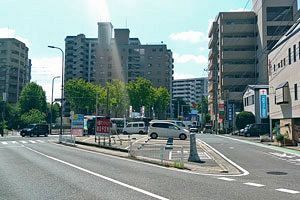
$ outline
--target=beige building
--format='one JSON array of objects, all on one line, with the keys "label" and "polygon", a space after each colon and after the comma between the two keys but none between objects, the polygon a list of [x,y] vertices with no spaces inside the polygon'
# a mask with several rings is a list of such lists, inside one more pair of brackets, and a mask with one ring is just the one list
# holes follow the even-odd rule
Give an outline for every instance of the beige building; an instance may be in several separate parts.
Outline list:
[{"label": "beige building", "polygon": [[300,72],[299,68],[300,64],[300,55],[299,51],[300,47],[300,20],[280,39],[280,40],[272,50],[268,56],[269,64],[270,107],[270,117],[273,123],[273,128],[288,138],[293,144],[300,143],[300,98],[299,94],[300,78]]},{"label": "beige building", "polygon": [[209,34],[210,39],[209,46],[210,51],[209,54],[209,108],[214,120],[217,112],[219,122],[228,122],[223,124],[230,124],[228,121],[227,109],[234,105],[236,113],[243,110],[243,100],[242,95],[248,85],[268,84],[268,61],[267,57],[268,53],[281,37],[294,23],[297,16],[297,1],[293,0],[253,0],[253,11],[235,12],[220,12],[215,21],[212,25]]},{"label": "beige building", "polygon": [[31,61],[28,57],[28,47],[22,42],[16,39],[12,38],[0,38],[0,89],[1,101],[2,99],[2,95],[5,97],[7,102],[12,103],[16,103],[22,90],[25,85],[30,82],[31,76]]}]

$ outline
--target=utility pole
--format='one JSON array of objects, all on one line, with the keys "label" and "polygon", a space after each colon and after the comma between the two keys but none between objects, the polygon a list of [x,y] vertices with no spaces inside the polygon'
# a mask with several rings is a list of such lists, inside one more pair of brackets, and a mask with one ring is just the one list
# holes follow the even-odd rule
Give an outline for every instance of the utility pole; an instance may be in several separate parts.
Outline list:
[{"label": "utility pole", "polygon": [[213,84],[214,96],[213,94],[214,98],[214,113],[215,119],[214,128],[216,135],[218,132],[218,72],[217,65],[214,65],[213,73],[214,75]]},{"label": "utility pole", "polygon": [[106,116],[109,116],[109,88],[107,85],[107,93],[106,98],[107,96],[106,101]]}]

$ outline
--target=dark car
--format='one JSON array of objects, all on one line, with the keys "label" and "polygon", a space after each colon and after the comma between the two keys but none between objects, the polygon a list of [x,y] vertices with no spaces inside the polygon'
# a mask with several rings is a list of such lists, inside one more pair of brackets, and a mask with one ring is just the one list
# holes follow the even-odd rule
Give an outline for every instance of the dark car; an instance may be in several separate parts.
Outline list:
[{"label": "dark car", "polygon": [[248,128],[244,130],[244,136],[251,136],[249,137],[253,136],[257,137],[261,135],[267,134],[271,131],[270,130],[269,124],[250,124]]},{"label": "dark car", "polygon": [[193,125],[189,127],[189,131],[192,132],[198,133],[198,131],[199,127],[194,125]]},{"label": "dark car", "polygon": [[29,125],[25,128],[20,131],[20,135],[23,137],[28,136],[32,137],[35,136],[39,137],[41,135],[45,135],[43,136],[47,137],[49,133],[49,125],[45,124],[31,124]]}]

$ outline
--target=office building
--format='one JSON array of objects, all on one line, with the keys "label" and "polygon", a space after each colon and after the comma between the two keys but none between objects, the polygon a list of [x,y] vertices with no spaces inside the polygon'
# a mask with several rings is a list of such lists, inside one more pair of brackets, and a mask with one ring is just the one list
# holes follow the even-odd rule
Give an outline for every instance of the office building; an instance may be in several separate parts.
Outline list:
[{"label": "office building", "polygon": [[207,97],[208,95],[208,79],[206,78],[195,78],[191,79],[183,79],[173,80],[172,92],[172,96],[174,101],[180,98],[184,100],[188,105],[192,105],[193,103],[197,103],[201,101],[203,97]]},{"label": "office building", "polygon": [[31,76],[31,61],[28,57],[28,47],[22,42],[14,38],[0,38],[0,94],[4,96],[4,101],[5,100],[9,103],[17,103],[21,92],[23,88],[26,84],[30,82]]},{"label": "office building", "polygon": [[299,94],[300,78],[300,73],[299,69],[300,63],[300,19],[279,41],[271,51],[268,56],[269,64],[269,76],[270,98],[270,115],[275,133],[273,134],[283,134],[288,140],[288,141],[295,145],[300,142],[300,98]]}]

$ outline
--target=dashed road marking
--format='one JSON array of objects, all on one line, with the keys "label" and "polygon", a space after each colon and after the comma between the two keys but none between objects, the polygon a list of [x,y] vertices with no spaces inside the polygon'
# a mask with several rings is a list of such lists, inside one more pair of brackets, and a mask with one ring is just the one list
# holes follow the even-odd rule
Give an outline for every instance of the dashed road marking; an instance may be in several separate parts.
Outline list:
[{"label": "dashed road marking", "polygon": [[229,181],[235,181],[235,179],[228,178],[224,177],[217,178],[220,180]]},{"label": "dashed road marking", "polygon": [[275,190],[278,191],[292,194],[296,194],[300,193],[299,191],[292,190],[281,188]]},{"label": "dashed road marking", "polygon": [[261,184],[248,182],[247,183],[243,183],[243,184],[256,187],[262,187],[266,186]]}]

